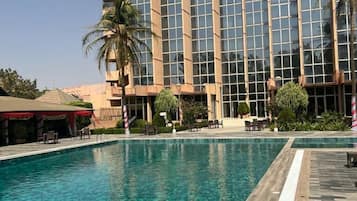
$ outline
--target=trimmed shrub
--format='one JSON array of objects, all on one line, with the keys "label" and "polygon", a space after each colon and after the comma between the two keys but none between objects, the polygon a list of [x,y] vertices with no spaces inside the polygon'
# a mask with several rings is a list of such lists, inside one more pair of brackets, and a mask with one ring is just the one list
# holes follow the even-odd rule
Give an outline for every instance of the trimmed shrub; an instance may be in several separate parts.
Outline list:
[{"label": "trimmed shrub", "polygon": [[153,118],[152,125],[159,127],[164,127],[166,125],[165,120],[163,117],[162,118],[158,112],[154,114]]},{"label": "trimmed shrub", "polygon": [[238,113],[241,117],[242,119],[243,115],[244,115],[248,114],[250,111],[248,104],[245,102],[240,102],[238,106]]},{"label": "trimmed shrub", "polygon": [[295,130],[295,126],[294,123],[296,119],[295,113],[290,109],[289,108],[285,108],[279,113],[278,118],[278,126],[279,130],[284,131],[290,131]]},{"label": "trimmed shrub", "polygon": [[116,128],[123,128],[124,127],[123,124],[123,120],[121,119],[119,120],[118,120],[116,124]]},{"label": "trimmed shrub", "polygon": [[130,127],[137,128],[144,128],[147,123],[145,120],[141,119],[138,119],[134,121],[132,126]]}]

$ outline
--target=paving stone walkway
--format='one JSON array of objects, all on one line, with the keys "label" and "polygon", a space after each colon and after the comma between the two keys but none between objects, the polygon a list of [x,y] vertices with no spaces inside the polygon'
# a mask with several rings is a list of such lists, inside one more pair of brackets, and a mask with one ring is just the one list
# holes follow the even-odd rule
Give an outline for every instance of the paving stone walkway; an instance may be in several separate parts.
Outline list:
[{"label": "paving stone walkway", "polygon": [[345,167],[346,163],[346,152],[312,152],[311,157],[311,170],[309,182],[310,186],[310,191],[309,200],[314,201],[357,201],[357,167],[349,168]]}]

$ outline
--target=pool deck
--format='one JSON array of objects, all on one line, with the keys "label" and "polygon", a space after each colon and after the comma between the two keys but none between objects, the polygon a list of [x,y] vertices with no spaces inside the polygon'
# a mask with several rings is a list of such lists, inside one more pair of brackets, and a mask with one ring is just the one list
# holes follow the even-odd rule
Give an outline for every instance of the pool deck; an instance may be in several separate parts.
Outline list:
[{"label": "pool deck", "polygon": [[[56,144],[44,144],[40,142],[0,147],[0,162],[6,160],[74,148],[120,140],[137,139],[174,139],[215,138],[288,138],[288,142],[283,148],[247,200],[250,201],[259,201],[264,200],[268,201],[279,200],[282,191],[297,149],[290,148],[294,138],[307,137],[315,138],[326,137],[357,137],[357,133],[349,132],[280,132],[276,133],[263,131],[251,132],[242,131],[236,128],[221,128],[219,129],[203,129],[197,132],[179,132],[174,135],[170,133],[148,136],[137,134],[127,137],[124,135],[95,135],[88,139],[81,140],[77,138],[72,138],[60,139],[60,143]],[[357,151],[357,148],[317,149],[304,149],[304,153],[297,185],[296,190],[295,200],[300,201],[320,201],[324,200],[339,201],[353,201],[357,200],[357,168],[345,168],[347,151]]]}]

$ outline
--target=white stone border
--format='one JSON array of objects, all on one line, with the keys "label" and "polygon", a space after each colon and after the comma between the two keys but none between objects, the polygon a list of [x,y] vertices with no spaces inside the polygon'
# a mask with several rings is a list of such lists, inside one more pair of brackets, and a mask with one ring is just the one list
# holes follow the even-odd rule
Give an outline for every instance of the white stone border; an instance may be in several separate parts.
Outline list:
[{"label": "white stone border", "polygon": [[301,169],[304,151],[305,150],[297,150],[288,174],[287,178],[283,187],[283,189],[280,195],[279,201],[294,201],[297,189],[298,182]]},{"label": "white stone border", "polygon": [[97,141],[91,142],[78,144],[66,146],[53,148],[35,151],[28,152],[17,154],[6,156],[0,157],[0,164],[2,160],[3,161],[14,159],[21,158],[29,156],[32,156],[44,154],[53,152],[60,151],[77,148],[100,144],[105,144],[103,143],[118,141],[118,139],[109,139],[111,140],[107,140]]}]

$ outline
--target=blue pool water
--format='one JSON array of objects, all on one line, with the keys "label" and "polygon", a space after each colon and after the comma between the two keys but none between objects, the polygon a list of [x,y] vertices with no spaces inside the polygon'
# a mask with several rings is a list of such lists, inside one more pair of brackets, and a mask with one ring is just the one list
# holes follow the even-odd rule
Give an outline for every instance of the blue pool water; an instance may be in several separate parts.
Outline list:
[{"label": "blue pool water", "polygon": [[238,201],[246,199],[249,195],[281,149],[286,144],[286,139],[254,139],[224,140],[162,140],[136,141],[120,142],[113,144],[81,149],[54,154],[29,160],[19,160],[11,163],[1,164],[0,169],[0,200],[4,201],[17,200],[56,200],[60,201],[69,200],[81,200],[85,201],[96,200],[233,200]]},{"label": "blue pool water", "polygon": [[350,148],[357,147],[357,139],[356,137],[336,138],[328,137],[330,138],[296,138],[293,143],[292,148]]}]

